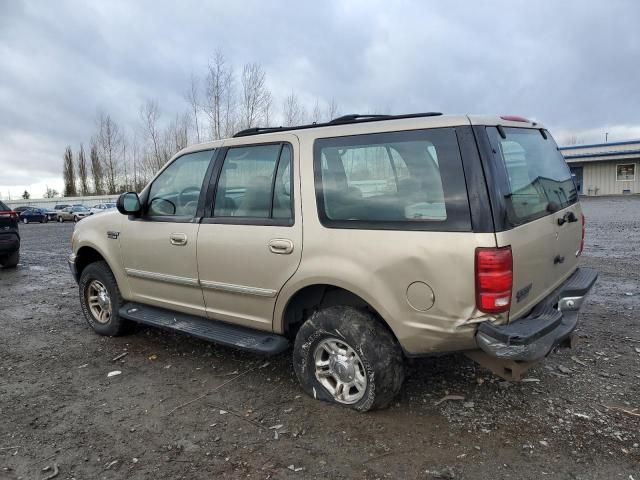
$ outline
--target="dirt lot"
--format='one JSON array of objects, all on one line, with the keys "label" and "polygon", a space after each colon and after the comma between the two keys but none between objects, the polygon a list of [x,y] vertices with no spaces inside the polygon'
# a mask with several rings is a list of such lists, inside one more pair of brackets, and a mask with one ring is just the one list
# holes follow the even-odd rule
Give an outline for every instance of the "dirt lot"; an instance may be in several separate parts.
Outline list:
[{"label": "dirt lot", "polygon": [[[589,229],[584,264],[600,269],[601,277],[585,309],[579,329],[580,343],[574,350],[560,350],[529,373],[530,383],[512,384],[500,380],[461,355],[414,361],[409,367],[408,378],[395,404],[389,410],[363,414],[317,402],[301,394],[287,353],[267,359],[144,327],[129,337],[103,338],[91,333],[79,308],[76,286],[65,264],[72,224],[27,225],[20,228],[23,236],[22,261],[17,270],[0,272],[0,478],[47,478],[58,468],[58,478],[439,478],[494,479],[499,478],[640,479],[640,419],[632,410],[640,407],[640,322],[637,316],[640,298],[640,198],[584,200]],[[463,396],[464,400],[438,401],[447,394]],[[106,377],[112,370],[121,370],[121,376]]]}]

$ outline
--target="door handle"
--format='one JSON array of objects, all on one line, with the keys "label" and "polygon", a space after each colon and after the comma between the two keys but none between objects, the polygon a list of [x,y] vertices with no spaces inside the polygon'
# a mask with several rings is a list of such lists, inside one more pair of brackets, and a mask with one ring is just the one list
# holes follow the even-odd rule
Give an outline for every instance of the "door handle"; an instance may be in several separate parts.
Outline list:
[{"label": "door handle", "polygon": [[293,252],[294,246],[292,241],[287,239],[273,239],[269,241],[269,249],[272,253],[279,254],[290,254]]},{"label": "door handle", "polygon": [[187,244],[187,238],[186,234],[182,233],[171,233],[169,237],[170,241],[171,244],[177,246],[183,246]]}]

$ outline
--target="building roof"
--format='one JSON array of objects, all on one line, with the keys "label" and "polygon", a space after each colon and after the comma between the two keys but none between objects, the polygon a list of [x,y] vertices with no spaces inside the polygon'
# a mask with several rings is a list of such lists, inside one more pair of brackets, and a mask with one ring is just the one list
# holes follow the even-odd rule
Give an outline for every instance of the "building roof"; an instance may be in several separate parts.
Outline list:
[{"label": "building roof", "polygon": [[565,146],[559,148],[568,163],[577,163],[601,161],[624,160],[640,160],[640,139],[624,141],[605,143]]}]

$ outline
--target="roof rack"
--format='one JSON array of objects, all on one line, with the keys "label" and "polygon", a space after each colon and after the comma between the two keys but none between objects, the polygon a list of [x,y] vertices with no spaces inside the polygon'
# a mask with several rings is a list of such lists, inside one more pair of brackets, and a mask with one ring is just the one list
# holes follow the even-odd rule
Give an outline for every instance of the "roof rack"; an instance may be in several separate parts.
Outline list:
[{"label": "roof rack", "polygon": [[234,138],[268,133],[307,129],[329,126],[369,122],[402,119],[439,116],[443,114],[439,112],[427,112],[423,113],[419,113],[396,115],[360,114],[354,114],[344,115],[323,123],[316,123],[296,126],[284,127],[255,127],[239,131],[233,135]]}]

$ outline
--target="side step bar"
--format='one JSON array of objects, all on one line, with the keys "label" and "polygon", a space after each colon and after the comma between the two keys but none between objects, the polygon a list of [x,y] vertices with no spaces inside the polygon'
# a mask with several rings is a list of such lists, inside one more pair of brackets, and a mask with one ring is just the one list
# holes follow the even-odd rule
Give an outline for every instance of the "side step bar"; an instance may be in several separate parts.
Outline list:
[{"label": "side step bar", "polygon": [[132,302],[127,302],[119,309],[120,317],[140,323],[165,329],[185,333],[198,338],[224,345],[268,355],[274,355],[282,352],[289,347],[289,342],[285,337],[271,333],[252,329],[223,322]]}]

